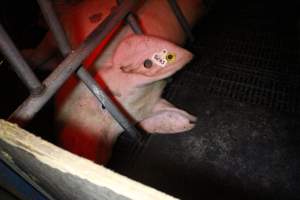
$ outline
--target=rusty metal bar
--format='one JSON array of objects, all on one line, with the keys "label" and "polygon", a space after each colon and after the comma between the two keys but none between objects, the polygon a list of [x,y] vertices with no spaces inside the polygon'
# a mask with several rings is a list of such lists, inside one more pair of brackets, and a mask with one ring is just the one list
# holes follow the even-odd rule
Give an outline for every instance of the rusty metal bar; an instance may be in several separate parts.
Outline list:
[{"label": "rusty metal bar", "polygon": [[[126,130],[128,134],[134,138],[139,138],[140,135],[134,126],[119,110],[112,101],[101,88],[98,84],[82,65],[76,72],[77,75],[90,90],[100,102],[120,125],[122,127]],[[59,49],[63,56],[67,56],[70,53],[71,49],[70,45],[68,41],[65,33],[57,17],[50,1],[48,0],[37,0],[42,10],[42,12],[47,21],[48,24],[58,44]]]},{"label": "rusty metal bar", "polygon": [[26,86],[29,90],[32,95],[36,95],[41,93],[44,87],[38,79],[33,72],[30,67],[23,58],[18,50],[15,46],[13,42],[5,31],[1,24],[0,25],[0,49],[3,54],[10,63],[12,68],[16,72],[18,76]]},{"label": "rusty metal bar", "polygon": [[104,38],[105,40],[105,36],[112,31],[115,26],[130,12],[138,1],[139,0],[127,0],[120,5],[95,29],[76,50],[72,51],[44,81],[43,83],[46,87],[44,92],[41,96],[36,96],[30,95],[12,114],[9,118],[10,121],[17,123],[21,126],[23,126],[33,118],[34,116],[42,107],[55,93],[77,68],[78,69],[83,61]]},{"label": "rusty metal bar", "polygon": [[190,42],[192,42],[194,41],[194,37],[192,33],[191,29],[183,13],[176,0],[168,0],[169,4],[171,7],[176,17],[184,32],[186,33],[188,38]]}]

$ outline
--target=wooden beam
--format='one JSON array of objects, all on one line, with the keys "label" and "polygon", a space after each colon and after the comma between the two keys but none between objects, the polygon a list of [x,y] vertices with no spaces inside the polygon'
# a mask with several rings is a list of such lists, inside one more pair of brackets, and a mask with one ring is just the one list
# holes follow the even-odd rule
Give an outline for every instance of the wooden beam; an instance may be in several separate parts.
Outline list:
[{"label": "wooden beam", "polygon": [[0,153],[4,156],[10,160],[11,164],[15,165],[27,174],[36,183],[56,199],[84,200],[95,199],[116,199],[121,200],[125,199],[148,200],[174,200],[175,198],[116,173],[102,166],[100,166],[88,160],[70,153],[22,129],[15,125],[0,119]]}]

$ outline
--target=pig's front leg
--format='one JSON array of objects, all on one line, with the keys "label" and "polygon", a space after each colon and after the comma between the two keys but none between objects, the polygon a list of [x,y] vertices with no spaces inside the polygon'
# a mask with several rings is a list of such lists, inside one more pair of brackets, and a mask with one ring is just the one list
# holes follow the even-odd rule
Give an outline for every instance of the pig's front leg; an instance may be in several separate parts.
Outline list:
[{"label": "pig's front leg", "polygon": [[196,117],[191,115],[185,111],[177,108],[170,103],[166,100],[164,99],[160,99],[155,106],[151,115],[151,116],[143,120],[140,124],[142,128],[146,131],[150,133],[177,133],[187,131],[193,128],[197,119]]}]

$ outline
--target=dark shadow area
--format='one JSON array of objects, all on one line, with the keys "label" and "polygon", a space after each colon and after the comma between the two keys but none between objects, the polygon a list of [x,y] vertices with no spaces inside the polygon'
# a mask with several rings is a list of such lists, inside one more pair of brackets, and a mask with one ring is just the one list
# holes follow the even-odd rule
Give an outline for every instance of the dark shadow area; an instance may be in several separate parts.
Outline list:
[{"label": "dark shadow area", "polygon": [[176,75],[166,91],[165,96],[168,100],[181,108],[187,110],[198,117],[197,125],[191,132],[175,135],[151,135],[143,144],[131,151],[127,150],[132,143],[126,143],[124,139],[120,138],[115,148],[114,156],[110,163],[110,167],[120,173],[182,199],[300,199],[300,111],[299,107],[300,71],[299,30],[299,18],[298,9],[300,5],[297,1],[280,2],[268,1],[230,1],[217,1],[213,8],[194,30],[196,42],[187,46],[196,55],[194,61]]},{"label": "dark shadow area", "polygon": [[[18,48],[20,50],[28,48],[34,48],[42,39],[47,31],[47,27],[45,27],[39,8],[35,0],[19,1],[11,0],[13,1],[2,1],[0,9],[0,21],[8,34]],[[0,53],[0,88],[1,92],[0,107],[0,118],[7,119],[12,112],[29,96],[29,92],[25,86],[20,80],[11,68],[9,64]],[[51,99],[46,105],[34,118],[32,122],[25,128],[30,131],[52,142],[55,142],[53,124],[54,103]],[[42,81],[48,76],[49,72],[36,69],[35,73],[40,80]]]}]

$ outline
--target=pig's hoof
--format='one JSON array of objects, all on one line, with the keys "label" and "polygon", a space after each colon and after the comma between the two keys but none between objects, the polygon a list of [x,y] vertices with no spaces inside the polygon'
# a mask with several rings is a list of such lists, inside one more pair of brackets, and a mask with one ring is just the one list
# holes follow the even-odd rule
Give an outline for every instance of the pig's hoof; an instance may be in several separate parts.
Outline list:
[{"label": "pig's hoof", "polygon": [[192,129],[195,125],[197,118],[191,115],[186,112],[179,112],[175,110],[176,111],[162,111],[155,113],[150,117],[146,119],[141,122],[141,127],[146,131],[150,133],[178,133],[187,131]]}]

